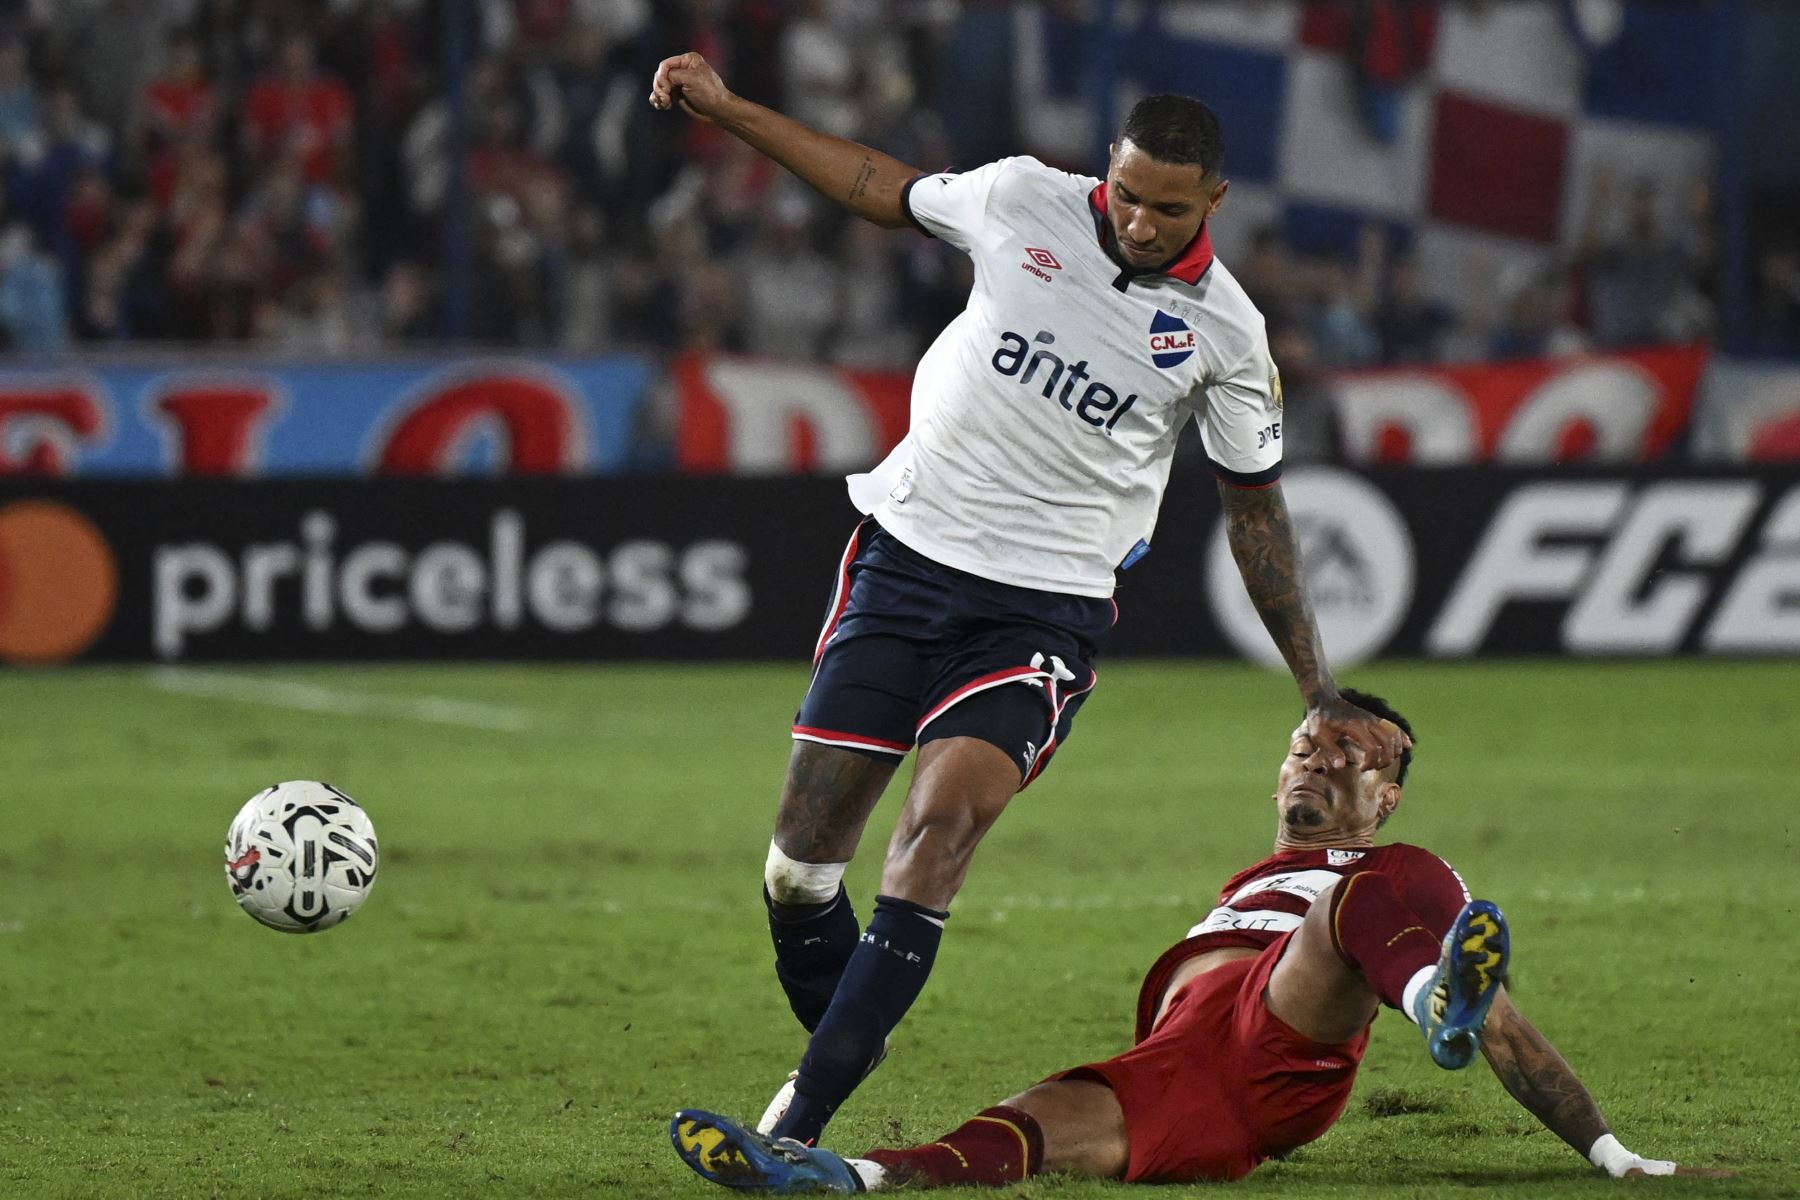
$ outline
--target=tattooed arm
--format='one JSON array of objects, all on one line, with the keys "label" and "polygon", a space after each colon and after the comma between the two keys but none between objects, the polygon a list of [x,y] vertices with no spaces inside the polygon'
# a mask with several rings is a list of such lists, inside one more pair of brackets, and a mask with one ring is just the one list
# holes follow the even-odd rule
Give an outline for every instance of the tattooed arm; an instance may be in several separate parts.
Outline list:
[{"label": "tattooed arm", "polygon": [[691,116],[719,126],[799,177],[802,181],[856,215],[883,227],[900,228],[910,225],[901,197],[906,182],[924,173],[878,151],[817,130],[730,92],[712,67],[698,54],[692,52],[663,60],[654,74],[650,98],[653,107],[666,110],[678,105]]},{"label": "tattooed arm", "polygon": [[1503,988],[1496,996],[1482,1031],[1481,1051],[1507,1091],[1551,1131],[1585,1157],[1596,1142],[1610,1131],[1594,1099],[1555,1048],[1517,1011]]},{"label": "tattooed arm", "polygon": [[1242,487],[1220,480],[1219,489],[1224,510],[1228,542],[1251,600],[1293,675],[1308,708],[1307,726],[1318,757],[1334,769],[1345,764],[1344,741],[1361,750],[1364,768],[1376,769],[1396,759],[1412,742],[1396,725],[1380,720],[1341,696],[1328,666],[1302,577],[1299,549],[1279,482],[1265,487]]},{"label": "tattooed arm", "polygon": [[1503,987],[1497,994],[1485,1022],[1481,1038],[1481,1051],[1507,1091],[1545,1126],[1584,1157],[1615,1178],[1674,1175],[1688,1177],[1721,1178],[1733,1175],[1729,1170],[1690,1167],[1663,1160],[1646,1159],[1626,1149],[1612,1134],[1594,1099],[1553,1045],[1517,1011]]},{"label": "tattooed arm", "polygon": [[1313,615],[1301,576],[1299,554],[1289,514],[1279,483],[1257,488],[1241,487],[1220,480],[1219,489],[1225,513],[1228,542],[1251,600],[1293,675],[1309,708],[1337,695],[1336,685],[1326,664]]}]

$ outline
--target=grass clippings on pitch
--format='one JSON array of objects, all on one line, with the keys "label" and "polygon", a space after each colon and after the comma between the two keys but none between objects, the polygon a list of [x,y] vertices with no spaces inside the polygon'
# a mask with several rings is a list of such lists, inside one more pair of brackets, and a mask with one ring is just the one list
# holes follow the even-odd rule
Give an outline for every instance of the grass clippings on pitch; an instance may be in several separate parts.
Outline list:
[{"label": "grass clippings on pitch", "polygon": [[[0,1197],[707,1197],[668,1149],[666,1121],[683,1104],[754,1116],[802,1048],[771,971],[757,884],[803,668],[460,667],[235,671],[226,684],[130,669],[0,673]],[[1736,1180],[1616,1183],[1598,1175],[1511,1101],[1482,1064],[1452,1076],[1430,1065],[1405,1021],[1385,1015],[1345,1119],[1325,1138],[1233,1187],[1230,1195],[1283,1197],[1592,1196],[1627,1186],[1655,1196],[1794,1196],[1800,1092],[1796,892],[1800,693],[1793,664],[1541,664],[1370,666],[1350,680],[1388,695],[1419,727],[1419,762],[1389,834],[1439,851],[1512,919],[1516,1002],[1564,1050],[1633,1150],[1739,1170]],[[1226,876],[1268,852],[1272,778],[1298,707],[1285,681],[1235,665],[1113,663],[1056,766],[1008,814],[980,852],[926,993],[896,1037],[893,1056],[845,1108],[827,1141],[843,1148],[930,1138],[1048,1072],[1122,1048],[1141,970],[1208,908]],[[219,856],[228,819],[262,785],[290,777],[325,778],[364,801],[383,843],[382,875],[366,911],[322,936],[288,937],[257,926],[231,902]],[[898,794],[886,800],[848,880],[865,916]],[[1120,1185],[1038,1180],[1004,1195],[1065,1198],[1130,1195]]]}]

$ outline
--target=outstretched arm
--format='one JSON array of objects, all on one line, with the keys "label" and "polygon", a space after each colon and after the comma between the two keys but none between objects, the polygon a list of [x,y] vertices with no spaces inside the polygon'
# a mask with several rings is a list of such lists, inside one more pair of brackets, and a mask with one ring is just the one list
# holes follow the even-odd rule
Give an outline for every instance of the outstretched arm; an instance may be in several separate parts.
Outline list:
[{"label": "outstretched arm", "polygon": [[1613,1137],[1593,1097],[1551,1043],[1519,1013],[1503,989],[1496,996],[1482,1030],[1481,1051],[1507,1091],[1550,1130],[1579,1153],[1615,1177],[1666,1175],[1720,1177],[1731,1172],[1684,1167],[1668,1161],[1644,1159],[1630,1152]]},{"label": "outstretched arm", "polygon": [[1361,751],[1364,769],[1377,769],[1396,759],[1412,743],[1398,727],[1379,719],[1340,696],[1326,659],[1301,574],[1300,556],[1289,513],[1278,482],[1262,487],[1242,487],[1223,480],[1218,483],[1225,516],[1228,542],[1251,600],[1293,675],[1308,708],[1307,726],[1318,755],[1332,768],[1345,765],[1345,740]]},{"label": "outstretched arm", "polygon": [[663,60],[655,72],[649,99],[653,107],[664,111],[678,104],[693,117],[718,125],[799,177],[805,183],[858,216],[884,227],[899,228],[910,224],[901,200],[904,184],[923,172],[876,150],[813,129],[778,112],[730,93],[712,67],[699,54],[691,52]]}]

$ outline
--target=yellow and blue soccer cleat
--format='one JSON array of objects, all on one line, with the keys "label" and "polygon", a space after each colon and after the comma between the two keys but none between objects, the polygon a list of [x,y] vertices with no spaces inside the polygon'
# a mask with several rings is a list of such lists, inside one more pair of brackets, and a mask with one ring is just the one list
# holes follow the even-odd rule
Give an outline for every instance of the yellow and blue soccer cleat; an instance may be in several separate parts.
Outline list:
[{"label": "yellow and blue soccer cleat", "polygon": [[733,1189],[763,1191],[775,1194],[853,1194],[865,1190],[858,1175],[842,1158],[830,1151],[809,1147],[791,1139],[772,1140],[723,1117],[705,1111],[683,1109],[675,1115],[670,1128],[671,1140],[680,1158],[701,1177]]},{"label": "yellow and blue soccer cleat", "polygon": [[1445,936],[1436,975],[1414,1000],[1415,1013],[1433,1061],[1445,1069],[1461,1069],[1471,1063],[1479,1047],[1481,1029],[1493,1000],[1505,978],[1509,956],[1509,935],[1505,919],[1498,907],[1485,899],[1466,903]]}]

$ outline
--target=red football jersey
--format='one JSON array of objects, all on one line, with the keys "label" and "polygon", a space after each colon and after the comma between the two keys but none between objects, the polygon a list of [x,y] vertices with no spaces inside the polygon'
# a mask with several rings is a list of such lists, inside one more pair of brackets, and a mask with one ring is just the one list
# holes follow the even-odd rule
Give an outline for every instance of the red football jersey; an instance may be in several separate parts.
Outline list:
[{"label": "red football jersey", "polygon": [[1261,950],[1299,926],[1320,892],[1336,880],[1369,870],[1385,873],[1408,905],[1424,920],[1435,938],[1446,932],[1470,896],[1461,876],[1441,858],[1419,847],[1402,843],[1378,846],[1352,849],[1293,850],[1278,852],[1234,875],[1220,892],[1218,905],[1190,930],[1185,940],[1169,948],[1151,968],[1140,991],[1137,1038],[1141,1041],[1150,1032],[1167,982],[1183,962],[1215,948],[1238,946]]},{"label": "red football jersey", "polygon": [[1442,936],[1470,896],[1460,876],[1444,860],[1418,846],[1398,843],[1367,848],[1281,851],[1234,875],[1222,889],[1217,906],[1189,931],[1186,948],[1197,953],[1223,946],[1266,947],[1288,931],[1298,927],[1317,895],[1335,880],[1369,870],[1387,875],[1401,897],[1426,921],[1434,936]]}]

